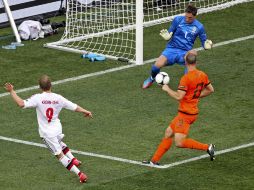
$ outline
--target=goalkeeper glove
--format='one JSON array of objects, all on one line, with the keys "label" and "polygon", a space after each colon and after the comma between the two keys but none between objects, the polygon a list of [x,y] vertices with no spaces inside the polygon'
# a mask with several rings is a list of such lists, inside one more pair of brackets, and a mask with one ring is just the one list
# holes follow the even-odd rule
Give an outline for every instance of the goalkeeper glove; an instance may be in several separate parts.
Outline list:
[{"label": "goalkeeper glove", "polygon": [[167,41],[170,40],[173,34],[173,32],[171,32],[169,33],[167,29],[162,29],[160,32],[160,37],[161,35],[163,39]]},{"label": "goalkeeper glove", "polygon": [[204,44],[204,49],[206,50],[211,49],[213,45],[212,41],[207,39]]}]

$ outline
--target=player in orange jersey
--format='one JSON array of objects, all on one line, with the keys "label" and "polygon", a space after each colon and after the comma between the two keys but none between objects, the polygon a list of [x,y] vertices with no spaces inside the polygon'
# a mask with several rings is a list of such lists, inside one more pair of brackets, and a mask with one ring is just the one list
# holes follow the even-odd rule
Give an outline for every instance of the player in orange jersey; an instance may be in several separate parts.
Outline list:
[{"label": "player in orange jersey", "polygon": [[162,90],[168,93],[168,95],[175,99],[179,101],[178,113],[176,117],[172,121],[169,126],[165,131],[165,135],[158,147],[151,160],[147,161],[143,161],[143,163],[148,164],[158,165],[161,158],[171,146],[174,136],[175,143],[177,147],[182,148],[187,148],[201,150],[206,151],[210,155],[210,159],[213,160],[215,159],[215,154],[214,150],[215,146],[212,144],[205,144],[192,139],[187,137],[190,126],[197,119],[198,113],[198,105],[199,99],[209,95],[215,91],[209,80],[207,75],[201,71],[196,68],[196,63],[197,51],[191,50],[185,57],[186,65],[189,72],[181,78],[179,86],[177,91],[172,90],[168,85],[163,85]]}]

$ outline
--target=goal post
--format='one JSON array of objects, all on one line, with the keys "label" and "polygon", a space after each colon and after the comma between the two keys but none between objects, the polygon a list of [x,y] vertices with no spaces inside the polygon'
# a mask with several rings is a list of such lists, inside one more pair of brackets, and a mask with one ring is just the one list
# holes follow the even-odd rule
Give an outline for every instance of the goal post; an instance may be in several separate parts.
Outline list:
[{"label": "goal post", "polygon": [[6,12],[7,15],[11,26],[16,39],[17,44],[18,43],[21,43],[21,40],[19,35],[18,32],[16,25],[13,18],[12,13],[11,11],[7,0],[2,0],[3,4],[5,8]]},{"label": "goal post", "polygon": [[87,0],[67,0],[66,21],[66,25],[64,33],[59,41],[45,44],[45,47],[83,54],[89,53],[93,53],[106,56],[108,58],[116,60],[126,61],[140,65],[143,64],[143,31],[144,27],[148,27],[172,21],[174,16],[184,14],[186,6],[190,3],[194,5],[198,8],[198,14],[224,9],[240,3],[254,1],[252,0],[97,0],[92,4],[87,4]]},{"label": "goal post", "polygon": [[143,21],[144,17],[143,10],[143,0],[136,0],[136,47],[135,53],[136,51],[136,64],[138,65],[142,65],[143,63]]}]

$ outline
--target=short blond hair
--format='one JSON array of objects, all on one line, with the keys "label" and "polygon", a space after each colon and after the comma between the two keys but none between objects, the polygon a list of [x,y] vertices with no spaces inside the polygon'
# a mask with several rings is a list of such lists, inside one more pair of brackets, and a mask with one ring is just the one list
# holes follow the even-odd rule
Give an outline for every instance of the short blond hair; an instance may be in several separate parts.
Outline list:
[{"label": "short blond hair", "polygon": [[187,63],[193,65],[191,64],[195,64],[197,60],[197,56],[196,55],[192,53],[188,53],[186,56],[186,61]]},{"label": "short blond hair", "polygon": [[44,91],[47,91],[51,89],[51,81],[50,77],[46,75],[42,75],[39,80],[39,84],[40,88]]}]

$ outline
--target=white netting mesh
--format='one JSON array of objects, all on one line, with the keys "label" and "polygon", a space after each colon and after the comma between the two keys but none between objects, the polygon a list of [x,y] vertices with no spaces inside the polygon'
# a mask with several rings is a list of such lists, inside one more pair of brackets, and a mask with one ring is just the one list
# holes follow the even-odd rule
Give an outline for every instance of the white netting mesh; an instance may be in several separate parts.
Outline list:
[{"label": "white netting mesh", "polygon": [[[45,45],[48,47],[81,53],[90,52],[103,54],[111,58],[124,58],[135,62],[135,38],[136,32],[135,28],[136,18],[136,0],[104,0],[96,1],[92,4],[86,4],[84,0],[67,0],[66,26],[64,34],[59,42],[52,43]],[[220,9],[251,0],[199,0],[195,1],[177,0],[144,0],[143,4],[144,18],[144,27],[147,27],[172,20],[174,15],[183,14],[186,6],[191,3],[192,4],[199,8],[199,13],[202,13]]]}]

